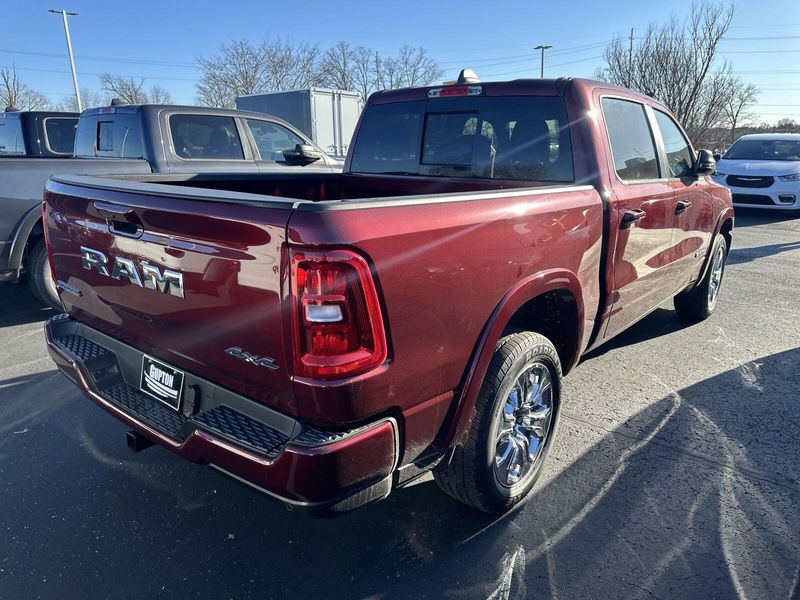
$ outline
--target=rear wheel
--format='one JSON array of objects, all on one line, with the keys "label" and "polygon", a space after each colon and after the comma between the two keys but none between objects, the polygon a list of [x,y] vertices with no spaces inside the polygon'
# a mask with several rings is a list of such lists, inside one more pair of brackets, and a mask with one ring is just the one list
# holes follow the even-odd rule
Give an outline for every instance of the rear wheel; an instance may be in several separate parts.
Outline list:
[{"label": "rear wheel", "polygon": [[450,464],[438,466],[433,475],[441,489],[458,500],[485,512],[504,512],[524,499],[533,487],[540,474],[555,434],[560,406],[561,368],[556,350],[548,339],[536,333],[522,332],[503,337],[498,343],[478,397],[472,422],[465,443],[457,448]]},{"label": "rear wheel", "polygon": [[717,235],[712,248],[711,262],[704,278],[693,288],[674,297],[674,305],[677,313],[684,319],[694,321],[700,321],[709,317],[715,309],[724,273],[728,251],[726,239],[721,235]]},{"label": "rear wheel", "polygon": [[53,279],[47,254],[45,243],[42,238],[30,247],[27,261],[28,281],[30,288],[37,297],[43,302],[59,312],[63,311],[63,306],[58,295],[56,285]]}]

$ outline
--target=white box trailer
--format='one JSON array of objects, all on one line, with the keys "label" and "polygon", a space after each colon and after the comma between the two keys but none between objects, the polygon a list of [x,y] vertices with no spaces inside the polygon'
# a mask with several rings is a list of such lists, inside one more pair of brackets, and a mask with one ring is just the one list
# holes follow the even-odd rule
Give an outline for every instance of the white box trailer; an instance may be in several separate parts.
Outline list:
[{"label": "white box trailer", "polygon": [[238,109],[268,114],[287,121],[311,138],[319,147],[332,156],[341,157],[345,156],[364,104],[363,96],[358,92],[320,88],[312,88],[299,90],[238,96],[236,103]]}]

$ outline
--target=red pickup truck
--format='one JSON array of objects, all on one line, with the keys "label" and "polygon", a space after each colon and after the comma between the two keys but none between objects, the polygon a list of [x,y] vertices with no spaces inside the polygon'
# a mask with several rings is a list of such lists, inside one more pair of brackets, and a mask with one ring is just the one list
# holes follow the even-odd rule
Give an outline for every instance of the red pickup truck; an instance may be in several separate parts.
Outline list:
[{"label": "red pickup truck", "polygon": [[210,465],[291,506],[318,512],[343,512],[382,498],[431,469],[442,490],[480,510],[505,511],[524,498],[535,484],[557,431],[563,378],[588,350],[610,339],[672,297],[678,314],[699,321],[714,311],[731,237],[733,216],[729,191],[709,180],[715,162],[707,151],[696,151],[665,106],[648,97],[599,82],[569,79],[483,83],[462,78],[455,84],[376,93],[368,100],[342,174],[285,174],[151,175],[110,178],[53,176],[47,186],[43,210],[49,257],[66,312],[46,323],[51,358],[85,395],[131,428],[127,441],[135,451],[156,442],[191,461]]}]

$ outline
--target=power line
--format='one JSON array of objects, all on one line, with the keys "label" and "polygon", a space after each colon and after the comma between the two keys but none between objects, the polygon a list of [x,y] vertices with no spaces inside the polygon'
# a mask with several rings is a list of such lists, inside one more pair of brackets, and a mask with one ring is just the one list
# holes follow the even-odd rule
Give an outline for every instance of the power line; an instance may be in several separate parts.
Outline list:
[{"label": "power line", "polygon": [[[122,77],[129,77],[139,79],[149,79],[179,81],[189,81],[196,82],[197,78],[187,78],[165,77],[146,75],[122,75]],[[65,74],[70,74],[70,72],[61,70],[34,68],[28,67],[5,66],[0,68],[12,69],[22,71],[30,71]],[[103,73],[80,72],[81,75],[96,76],[101,76]]]},{"label": "power line", "polygon": [[[187,63],[168,61],[160,61],[145,59],[140,60],[82,55],[75,55],[76,58],[87,61],[96,61],[120,63],[131,64],[138,64],[154,66],[162,66],[176,68],[197,68],[197,65],[193,63]],[[0,48],[0,53],[15,54],[48,57],[62,58],[63,54],[43,52],[18,50],[4,49]]]}]

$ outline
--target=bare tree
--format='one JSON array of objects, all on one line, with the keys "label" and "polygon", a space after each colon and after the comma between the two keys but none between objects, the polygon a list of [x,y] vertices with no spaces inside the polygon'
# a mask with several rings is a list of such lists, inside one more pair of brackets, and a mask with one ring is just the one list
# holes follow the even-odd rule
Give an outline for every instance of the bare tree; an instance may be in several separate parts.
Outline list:
[{"label": "bare tree", "polygon": [[412,87],[429,85],[442,76],[443,72],[438,63],[428,56],[426,50],[421,47],[414,48],[404,44],[400,49],[396,61],[397,68],[400,74],[400,83],[402,87]]},{"label": "bare tree", "polygon": [[140,78],[114,76],[109,73],[105,73],[100,76],[102,88],[109,95],[130,104],[171,104],[172,100],[169,91],[163,87],[158,85],[152,85],[148,92],[144,88],[145,80]]},{"label": "bare tree", "polygon": [[236,96],[304,88],[322,85],[343,89],[356,89],[365,97],[376,90],[429,84],[442,76],[442,70],[423,48],[402,47],[396,57],[383,57],[369,48],[352,46],[343,40],[323,53],[317,46],[306,44],[295,44],[278,39],[264,42],[257,46],[245,40],[222,45],[218,54],[197,59],[203,74],[197,88],[199,102],[210,106],[234,107]]},{"label": "bare tree", "polygon": [[730,143],[736,140],[736,135],[737,127],[749,120],[754,116],[748,112],[748,108],[754,104],[758,95],[758,88],[752,84],[747,84],[739,78],[732,78],[731,81],[733,88],[727,95],[722,106],[730,131]]},{"label": "bare tree", "polygon": [[171,95],[167,89],[158,85],[153,85],[147,94],[148,102],[154,104],[172,104],[172,100]]},{"label": "bare tree", "polygon": [[147,103],[148,99],[146,93],[143,89],[144,83],[143,79],[135,79],[131,77],[125,78],[111,75],[110,73],[103,73],[100,77],[102,89],[117,98],[127,103],[134,104],[142,104]]},{"label": "bare tree", "polygon": [[662,25],[651,24],[635,46],[626,39],[614,39],[603,54],[607,64],[601,76],[610,82],[639,90],[664,102],[685,126],[695,142],[699,143],[710,129],[720,124],[725,118],[723,107],[735,88],[729,66],[723,65],[714,70],[719,44],[728,30],[733,16],[733,5],[703,0],[692,4],[687,20],[681,21],[674,17]]},{"label": "bare tree", "polygon": [[326,85],[339,89],[348,90],[352,89],[355,85],[355,74],[357,66],[357,61],[356,50],[352,48],[348,42],[341,41],[324,53],[322,67],[325,75]]},{"label": "bare tree", "polygon": [[[80,91],[81,97],[81,102],[84,109],[107,105],[110,101],[109,95],[83,86]],[[72,112],[76,112],[78,108],[75,96],[71,94],[52,106],[54,110]]]},{"label": "bare tree", "polygon": [[19,80],[14,67],[0,69],[0,110],[6,107],[11,107],[23,110],[39,110],[48,108],[50,103],[47,97],[42,93],[30,88]]},{"label": "bare tree", "polygon": [[236,96],[308,87],[321,84],[325,79],[321,65],[321,53],[318,47],[306,44],[296,45],[282,40],[266,41],[256,47],[245,39],[221,45],[219,54],[197,59],[203,74],[197,86],[198,98],[203,105],[234,108]]}]

